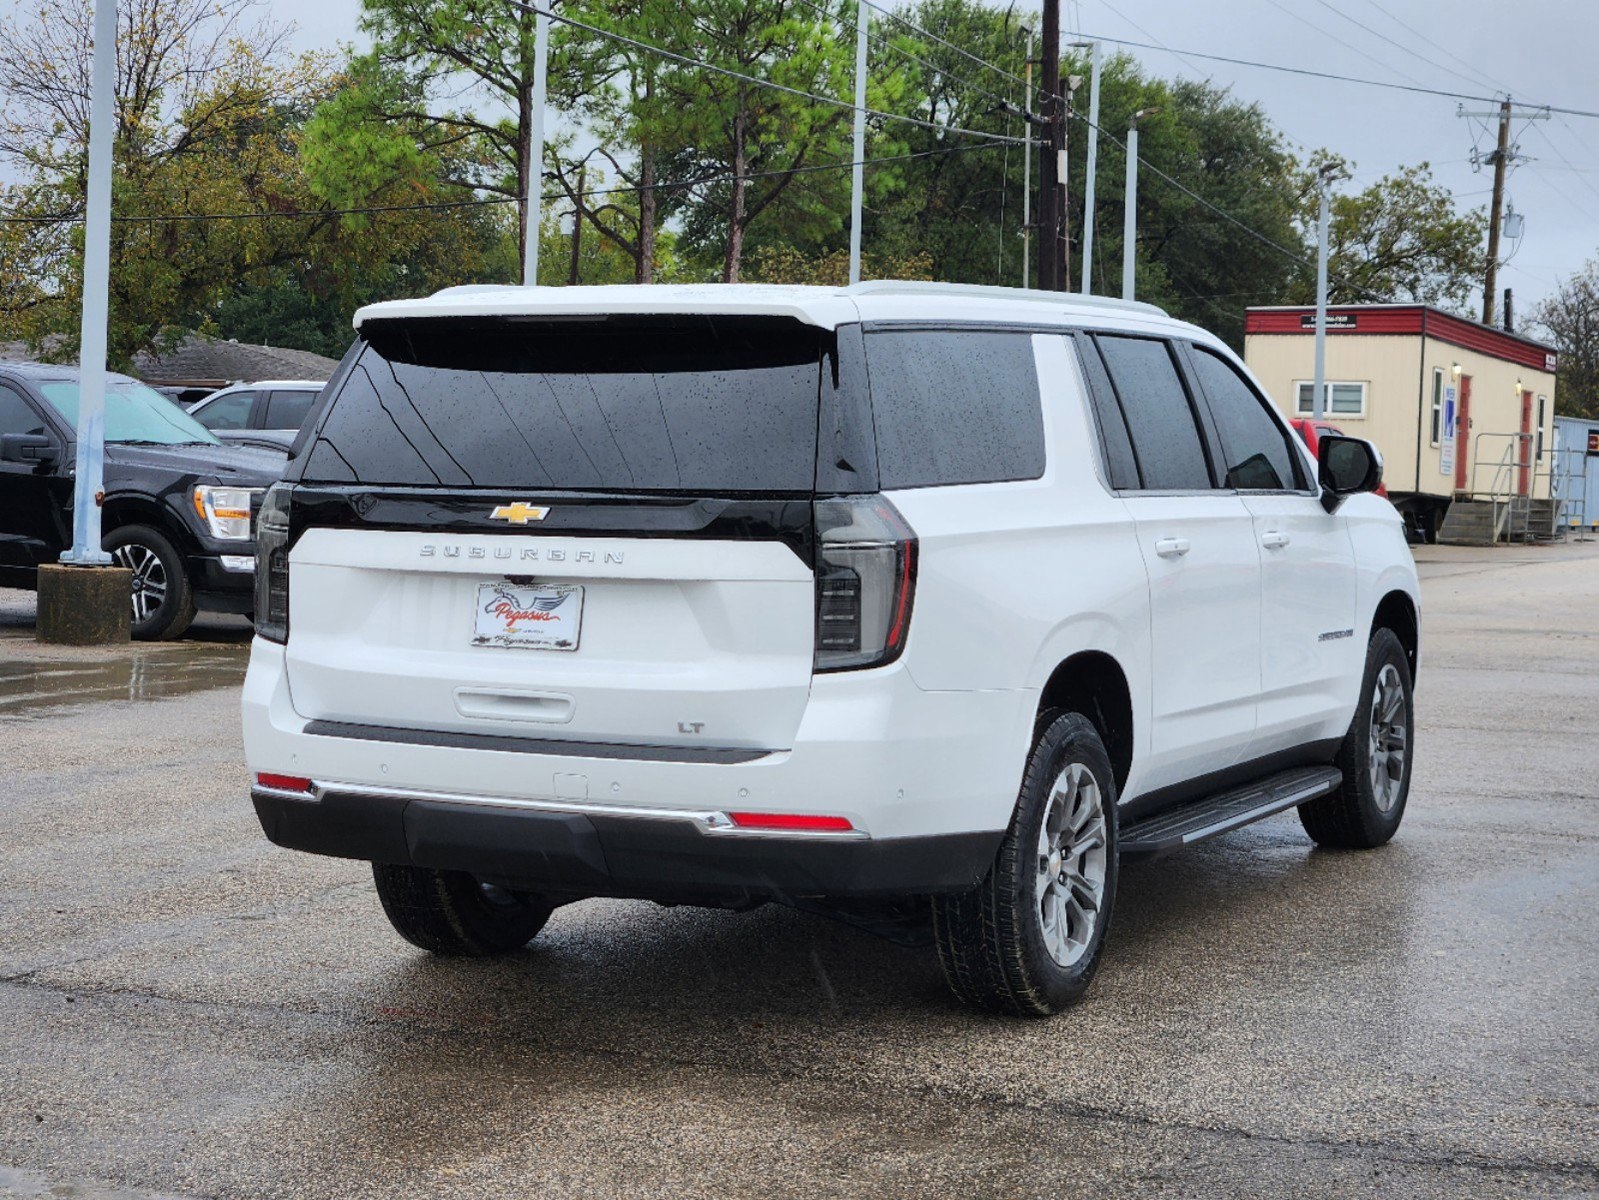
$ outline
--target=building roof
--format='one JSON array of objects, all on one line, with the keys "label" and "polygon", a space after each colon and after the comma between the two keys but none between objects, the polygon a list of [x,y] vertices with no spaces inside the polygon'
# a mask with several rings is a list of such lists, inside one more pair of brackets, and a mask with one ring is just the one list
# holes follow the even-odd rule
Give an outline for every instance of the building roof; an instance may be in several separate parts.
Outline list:
[{"label": "building roof", "polygon": [[[1556,348],[1538,340],[1466,319],[1433,306],[1420,304],[1378,303],[1328,306],[1328,335],[1421,335],[1534,370],[1554,373],[1558,363]],[[1246,309],[1246,335],[1289,334],[1307,336],[1313,334],[1314,306],[1259,306]]]},{"label": "building roof", "polygon": [[148,383],[162,385],[205,382],[220,387],[230,383],[285,378],[326,381],[337,366],[336,360],[307,351],[217,339],[191,333],[172,351],[162,353],[142,352],[134,358],[135,373]]},{"label": "building roof", "polygon": [[1171,329],[1181,325],[1153,305],[1095,296],[994,287],[918,282],[875,281],[846,287],[748,284],[570,286],[565,287],[473,286],[450,288],[425,298],[384,302],[361,308],[354,317],[356,327],[372,320],[453,317],[715,314],[786,317],[824,328],[865,320],[971,320],[1114,324],[1133,327]]}]

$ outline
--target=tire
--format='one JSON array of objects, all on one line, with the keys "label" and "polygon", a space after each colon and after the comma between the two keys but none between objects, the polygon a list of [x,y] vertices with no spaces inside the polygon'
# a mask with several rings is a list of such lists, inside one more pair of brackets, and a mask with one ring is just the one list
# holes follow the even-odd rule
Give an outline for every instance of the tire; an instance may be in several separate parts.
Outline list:
[{"label": "tire", "polygon": [[485,957],[514,950],[526,945],[541,931],[555,908],[537,896],[482,884],[469,873],[374,863],[374,879],[385,914],[396,931],[415,946],[435,954],[447,956]]},{"label": "tire", "polygon": [[[1114,772],[1098,731],[1086,717],[1071,712],[1040,722],[1009,827],[988,874],[974,891],[933,900],[933,932],[944,975],[958,997],[977,1008],[1020,1016],[1048,1016],[1080,1000],[1096,971],[1113,910],[1117,880],[1117,822]],[[1078,840],[1045,853],[1059,832],[1070,832],[1069,818],[1082,815]],[[1046,818],[1058,832],[1046,835]]]},{"label": "tire", "polygon": [[102,541],[103,549],[110,553],[116,565],[134,570],[131,635],[136,640],[169,640],[179,638],[193,621],[196,612],[192,586],[182,557],[165,534],[151,526],[129,525],[112,530]]},{"label": "tire", "polygon": [[1400,640],[1389,628],[1375,630],[1368,645],[1360,702],[1335,761],[1345,779],[1338,790],[1298,807],[1302,827],[1319,844],[1328,848],[1367,849],[1386,844],[1398,829],[1408,798],[1414,748],[1414,706],[1409,662]]}]

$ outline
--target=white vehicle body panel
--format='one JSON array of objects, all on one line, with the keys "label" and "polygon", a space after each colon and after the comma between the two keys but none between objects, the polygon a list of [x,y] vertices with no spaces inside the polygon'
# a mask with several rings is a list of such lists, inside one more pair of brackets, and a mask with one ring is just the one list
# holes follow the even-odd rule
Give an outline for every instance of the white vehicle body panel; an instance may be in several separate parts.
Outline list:
[{"label": "white vehicle body panel", "polygon": [[[1213,337],[1143,305],[992,290],[883,285],[848,289],[767,287],[469,288],[362,308],[355,323],[404,318],[726,313],[790,317],[825,328],[865,322],[989,323],[1034,329],[1033,348],[1042,393],[1046,467],[1040,479],[885,491],[917,536],[919,560],[907,645],[892,666],[813,674],[815,583],[811,568],[783,543],[310,530],[292,548],[288,646],[256,638],[244,695],[246,748],[252,770],[289,773],[327,784],[530,801],[679,810],[709,807],[843,815],[872,839],[1003,830],[1010,816],[1042,694],[1061,664],[1083,652],[1109,657],[1125,676],[1134,725],[1122,803],[1284,751],[1341,737],[1354,713],[1373,615],[1385,594],[1401,592],[1420,608],[1415,569],[1391,505],[1358,495],[1329,515],[1314,495],[1112,492],[1070,330],[1085,328],[1191,339],[1239,361]],[[470,646],[473,601],[479,583],[511,573],[585,586],[581,649],[570,654]],[[308,734],[311,720],[652,747],[731,746],[764,752],[738,765],[407,744]],[[536,565],[520,566],[525,549],[543,552]]]}]

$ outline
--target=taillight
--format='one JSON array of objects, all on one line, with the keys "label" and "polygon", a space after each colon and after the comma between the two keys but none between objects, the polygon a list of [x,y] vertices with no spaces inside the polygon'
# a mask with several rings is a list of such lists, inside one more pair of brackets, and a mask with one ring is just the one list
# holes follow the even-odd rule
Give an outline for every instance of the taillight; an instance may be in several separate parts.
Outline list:
[{"label": "taillight", "polygon": [[289,574],[288,549],[292,485],[280,483],[273,486],[264,497],[256,527],[255,627],[257,635],[278,643],[287,643],[289,617]]},{"label": "taillight", "polygon": [[814,505],[817,534],[815,670],[819,672],[876,667],[893,661],[902,652],[908,632],[916,576],[917,538],[900,513],[885,497],[875,495],[817,500]]}]

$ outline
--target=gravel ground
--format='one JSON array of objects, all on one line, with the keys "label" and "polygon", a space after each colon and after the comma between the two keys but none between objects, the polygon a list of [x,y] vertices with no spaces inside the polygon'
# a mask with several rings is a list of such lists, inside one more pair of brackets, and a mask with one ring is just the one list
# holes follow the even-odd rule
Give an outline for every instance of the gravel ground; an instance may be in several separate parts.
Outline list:
[{"label": "gravel ground", "polygon": [[1518,550],[1422,549],[1425,606],[1418,763],[1407,821],[1392,845],[1366,855],[1315,851],[1289,813],[1163,861],[1125,867],[1108,959],[1086,1003],[1061,1019],[1027,1023],[968,1014],[949,998],[932,955],[773,905],[741,915],[597,900],[563,909],[529,950],[495,962],[432,961],[391,934],[362,865],[287,853],[264,842],[247,801],[236,706],[249,632],[236,619],[205,619],[183,644],[102,651],[38,647],[29,596],[0,592],[0,1197],[797,1196],[1599,1196],[1599,662],[1599,545]]}]

